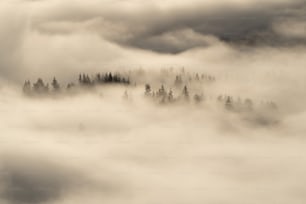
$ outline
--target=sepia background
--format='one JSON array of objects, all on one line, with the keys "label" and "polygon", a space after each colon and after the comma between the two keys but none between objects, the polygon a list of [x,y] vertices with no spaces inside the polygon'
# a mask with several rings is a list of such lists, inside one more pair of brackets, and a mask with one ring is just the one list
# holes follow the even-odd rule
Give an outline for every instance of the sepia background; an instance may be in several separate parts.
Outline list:
[{"label": "sepia background", "polygon": [[[1,0],[0,5],[0,204],[57,204],[110,203],[154,204],[158,203],[191,204],[203,203],[214,204],[257,204],[286,203],[303,204],[306,200],[306,139],[306,14],[306,0],[192,0],[186,1],[164,0],[64,0]],[[94,74],[98,72],[138,70],[143,70],[151,84],[159,84],[160,80],[149,76],[158,76],[162,69],[172,69],[179,73],[183,67],[186,72],[208,73],[216,76],[217,82],[212,86],[204,86],[205,92],[212,96],[222,94],[251,98],[258,103],[263,100],[275,101],[278,106],[276,125],[256,120],[246,120],[241,116],[213,106],[212,102],[198,106],[190,104],[167,106],[153,104],[144,98],[144,85],[128,89],[130,100],[121,99],[126,88],[115,86],[100,87],[96,92],[85,92],[73,97],[26,97],[21,91],[25,80],[35,81],[39,77],[50,82],[55,75],[62,86],[72,81],[77,81],[79,73]]]}]

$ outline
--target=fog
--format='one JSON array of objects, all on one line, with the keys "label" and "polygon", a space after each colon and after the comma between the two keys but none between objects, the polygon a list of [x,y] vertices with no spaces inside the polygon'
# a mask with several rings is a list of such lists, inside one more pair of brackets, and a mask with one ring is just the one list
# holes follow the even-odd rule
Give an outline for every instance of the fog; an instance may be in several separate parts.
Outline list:
[{"label": "fog", "polygon": [[[305,0],[295,0],[241,1],[237,0],[209,1],[167,1],[69,0],[12,0],[0,2],[0,202],[4,204],[56,204],[107,203],[111,204],[128,203],[172,203],[176,204],[199,203],[264,203],[305,203],[306,162],[305,137],[306,106],[305,85],[306,70],[305,23]],[[126,74],[131,82],[124,84],[106,84],[94,82],[88,87],[79,80],[79,74],[88,74],[93,81],[97,73],[110,73]],[[47,94],[35,93],[34,84],[40,78],[51,87]],[[238,107],[238,100],[252,100],[252,110],[228,108],[229,101]],[[55,76],[61,87],[60,93],[53,92],[51,84]],[[171,92],[173,99],[155,96],[163,85],[168,98]],[[25,93],[23,87],[26,80],[31,80],[31,94]],[[183,84],[175,85],[176,76],[183,76]],[[273,102],[277,108],[271,110],[262,107]],[[183,99],[185,84],[188,89],[189,99]],[[65,87],[72,82],[76,85],[72,91]],[[195,78],[196,73],[205,75],[198,82]],[[150,93],[146,92],[146,84],[150,84]]]}]

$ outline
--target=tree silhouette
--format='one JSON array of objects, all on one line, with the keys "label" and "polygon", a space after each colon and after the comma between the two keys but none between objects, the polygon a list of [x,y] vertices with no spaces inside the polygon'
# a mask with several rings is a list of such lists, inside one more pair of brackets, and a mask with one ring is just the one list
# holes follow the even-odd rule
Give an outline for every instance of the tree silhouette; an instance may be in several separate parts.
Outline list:
[{"label": "tree silhouette", "polygon": [[25,81],[23,88],[23,92],[27,94],[30,94],[31,92],[31,84],[29,80],[27,81]]},{"label": "tree silhouette", "polygon": [[200,74],[196,73],[195,78],[198,82],[200,79],[199,75]]},{"label": "tree silhouette", "polygon": [[106,81],[111,82],[113,81],[113,77],[111,71],[108,75],[108,80]]},{"label": "tree silhouette", "polygon": [[55,77],[54,77],[51,84],[53,88],[54,91],[59,91],[60,90],[60,86],[58,82]]},{"label": "tree silhouette", "polygon": [[98,83],[101,83],[101,74],[99,72],[96,76]]},{"label": "tree silhouette", "polygon": [[177,75],[175,79],[174,85],[175,84],[176,86],[180,86],[182,83],[182,77],[179,75]]},{"label": "tree silhouette", "polygon": [[165,89],[163,85],[161,85],[160,89],[158,91],[158,96],[161,96],[162,97],[166,95],[166,93]]},{"label": "tree silhouette", "polygon": [[47,93],[49,91],[49,87],[48,83],[46,86],[44,83],[42,79],[40,78],[38,78],[37,82],[33,84],[33,89],[35,92],[36,93],[40,94]]},{"label": "tree silhouette", "polygon": [[73,88],[74,86],[75,88],[75,84],[73,83],[68,83],[67,86],[67,90],[69,90]]},{"label": "tree silhouette", "polygon": [[148,84],[146,84],[145,87],[145,95],[147,96],[151,95],[151,86]]},{"label": "tree silhouette", "polygon": [[79,83],[82,84],[83,80],[82,81],[82,76],[83,75],[79,74]]},{"label": "tree silhouette", "polygon": [[189,100],[189,92],[187,86],[185,85],[183,89],[183,90],[182,94],[185,100]]},{"label": "tree silhouette", "polygon": [[161,99],[160,102],[163,103],[165,102],[167,95],[167,94],[163,85],[161,85],[161,86],[157,93],[157,97]]},{"label": "tree silhouette", "polygon": [[193,98],[195,99],[193,100],[197,103],[199,103],[203,100],[203,96],[198,94],[195,94]]},{"label": "tree silhouette", "polygon": [[172,92],[171,88],[168,94],[168,101],[171,102],[174,100],[173,94],[173,90]]},{"label": "tree silhouette", "polygon": [[228,110],[233,110],[233,102],[231,97],[229,96],[228,96],[225,103],[225,108]]}]

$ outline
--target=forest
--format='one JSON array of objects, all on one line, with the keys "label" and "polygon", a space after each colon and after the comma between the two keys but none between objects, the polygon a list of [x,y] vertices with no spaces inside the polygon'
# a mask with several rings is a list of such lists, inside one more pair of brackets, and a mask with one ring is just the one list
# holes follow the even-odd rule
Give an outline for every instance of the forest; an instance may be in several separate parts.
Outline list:
[{"label": "forest", "polygon": [[194,105],[200,108],[204,106],[221,108],[227,112],[236,113],[241,115],[248,120],[255,120],[263,125],[277,124],[279,120],[276,116],[279,110],[278,106],[275,101],[262,99],[258,101],[248,97],[238,96],[233,96],[229,94],[219,93],[215,93],[213,87],[218,82],[217,77],[210,74],[202,73],[187,73],[183,67],[180,71],[174,71],[171,69],[164,69],[159,72],[147,72],[143,70],[136,70],[119,73],[120,72],[113,72],[97,73],[93,75],[83,73],[79,74],[75,82],[69,82],[66,86],[61,84],[54,76],[50,83],[44,82],[42,78],[38,78],[33,84],[30,80],[26,80],[23,86],[23,92],[26,97],[54,97],[58,98],[68,96],[76,96],[85,92],[94,93],[103,92],[103,87],[109,87],[118,86],[122,91],[122,99],[127,101],[133,99],[133,93],[139,86],[142,89],[141,94],[143,99],[158,105],[179,106]]}]

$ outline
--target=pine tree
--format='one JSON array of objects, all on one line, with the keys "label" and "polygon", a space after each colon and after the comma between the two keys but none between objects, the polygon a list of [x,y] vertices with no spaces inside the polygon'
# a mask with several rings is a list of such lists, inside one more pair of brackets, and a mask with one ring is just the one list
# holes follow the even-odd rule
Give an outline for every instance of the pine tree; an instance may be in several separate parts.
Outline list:
[{"label": "pine tree", "polygon": [[173,90],[172,92],[171,88],[168,94],[168,101],[171,102],[174,100],[173,94]]},{"label": "pine tree", "polygon": [[79,74],[79,83],[82,84],[82,76],[83,75]]},{"label": "pine tree", "polygon": [[72,89],[75,85],[74,83],[68,83],[67,87],[67,91],[68,90]]},{"label": "pine tree", "polygon": [[108,81],[111,82],[113,81],[113,77],[111,71],[108,76]]},{"label": "pine tree", "polygon": [[161,87],[158,91],[158,96],[162,97],[166,95],[166,93],[165,89],[163,85],[161,85]]},{"label": "pine tree", "polygon": [[30,81],[25,81],[23,88],[23,92],[27,94],[30,94],[31,92],[31,85]]},{"label": "pine tree", "polygon": [[200,74],[196,73],[195,78],[198,82],[200,79],[199,75]]},{"label": "pine tree", "polygon": [[203,95],[195,94],[194,96],[194,100],[196,103],[200,103],[203,99]]},{"label": "pine tree", "polygon": [[228,96],[226,101],[225,104],[225,108],[228,110],[232,110],[233,108],[232,98],[229,96]]},{"label": "pine tree", "polygon": [[101,83],[101,76],[99,72],[97,75],[97,79],[98,83]]},{"label": "pine tree", "polygon": [[37,93],[42,94],[40,93],[44,93],[48,91],[48,85],[45,85],[42,79],[40,78],[38,78],[37,82],[33,84],[33,90]]},{"label": "pine tree", "polygon": [[175,82],[174,82],[176,86],[178,86],[182,84],[182,80],[181,76],[176,76]]},{"label": "pine tree", "polygon": [[183,96],[185,100],[188,100],[189,98],[189,92],[187,86],[185,85],[183,89]]},{"label": "pine tree", "polygon": [[86,82],[89,86],[91,83],[91,81],[89,75],[86,75]]},{"label": "pine tree", "polygon": [[54,91],[59,91],[60,90],[60,86],[58,82],[54,76],[52,83],[51,84],[53,88]]},{"label": "pine tree", "polygon": [[147,96],[151,95],[151,86],[148,84],[146,84],[145,87],[145,95]]},{"label": "pine tree", "polygon": [[86,76],[83,72],[81,83],[82,82],[83,85],[86,84]]}]

